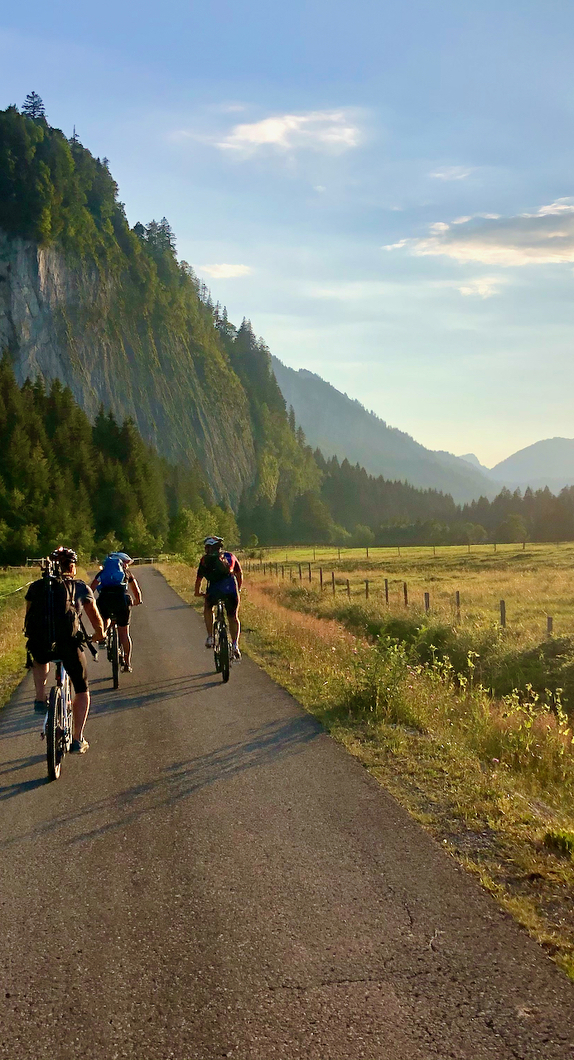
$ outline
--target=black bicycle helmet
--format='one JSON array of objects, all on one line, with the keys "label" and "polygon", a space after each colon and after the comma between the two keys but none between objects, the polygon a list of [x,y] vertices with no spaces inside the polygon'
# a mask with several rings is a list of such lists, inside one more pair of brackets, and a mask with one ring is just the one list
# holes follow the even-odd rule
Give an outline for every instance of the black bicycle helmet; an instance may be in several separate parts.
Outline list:
[{"label": "black bicycle helmet", "polygon": [[64,546],[60,546],[51,553],[49,558],[60,566],[60,568],[68,569],[71,564],[77,564],[77,555],[75,551]]},{"label": "black bicycle helmet", "polygon": [[223,543],[223,538],[218,536],[212,535],[208,535],[204,540],[204,546],[216,546],[216,545],[220,547]]}]

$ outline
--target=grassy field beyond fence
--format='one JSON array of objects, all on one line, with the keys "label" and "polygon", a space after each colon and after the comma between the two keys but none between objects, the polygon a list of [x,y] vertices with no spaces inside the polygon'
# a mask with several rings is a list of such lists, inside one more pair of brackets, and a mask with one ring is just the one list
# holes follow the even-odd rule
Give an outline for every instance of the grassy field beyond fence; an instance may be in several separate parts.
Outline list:
[{"label": "grassy field beyond fence", "polygon": [[[295,582],[318,590],[322,571],[325,610],[337,606],[348,593],[353,602],[366,600],[389,608],[394,614],[424,614],[426,603],[436,620],[485,629],[500,625],[500,600],[505,601],[506,625],[516,642],[524,646],[537,642],[546,634],[551,616],[554,636],[574,636],[574,543],[560,545],[498,545],[495,552],[492,545],[454,546],[352,549],[293,547],[261,550],[261,557],[245,555],[243,560],[249,572],[275,575],[281,581]],[[332,576],[335,580],[335,604],[332,599]],[[405,609],[405,583],[408,603]]]}]

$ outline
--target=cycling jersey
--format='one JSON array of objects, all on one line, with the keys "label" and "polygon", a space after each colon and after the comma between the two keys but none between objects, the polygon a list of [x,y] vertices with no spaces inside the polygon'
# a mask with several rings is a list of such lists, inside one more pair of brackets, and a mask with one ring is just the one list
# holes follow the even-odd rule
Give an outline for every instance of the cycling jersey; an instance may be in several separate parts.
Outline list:
[{"label": "cycling jersey", "polygon": [[229,552],[224,552],[220,554],[229,564],[230,570],[228,574],[222,574],[220,556],[206,555],[202,556],[197,571],[197,578],[207,580],[207,594],[210,598],[215,594],[223,596],[230,595],[238,595],[236,576],[241,576],[241,567],[235,555]]}]

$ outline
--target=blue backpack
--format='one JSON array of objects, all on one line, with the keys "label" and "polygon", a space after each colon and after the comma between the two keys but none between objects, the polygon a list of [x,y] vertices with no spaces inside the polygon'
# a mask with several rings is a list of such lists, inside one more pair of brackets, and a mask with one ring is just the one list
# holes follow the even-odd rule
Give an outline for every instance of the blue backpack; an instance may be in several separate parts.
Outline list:
[{"label": "blue backpack", "polygon": [[122,561],[119,554],[110,554],[105,560],[99,576],[99,587],[116,587],[125,585],[127,580]]}]

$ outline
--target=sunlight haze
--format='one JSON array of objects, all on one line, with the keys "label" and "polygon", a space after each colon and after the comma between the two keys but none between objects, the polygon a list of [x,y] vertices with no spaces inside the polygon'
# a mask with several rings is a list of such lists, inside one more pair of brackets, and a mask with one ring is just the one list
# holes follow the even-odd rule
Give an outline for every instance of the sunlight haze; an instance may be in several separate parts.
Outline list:
[{"label": "sunlight haze", "polygon": [[32,89],[43,97],[49,123],[77,136],[94,154],[108,158],[131,224],[167,217],[177,237],[177,254],[191,264],[238,325],[244,315],[284,364],[314,372],[429,448],[474,454],[488,467],[541,438],[574,436],[572,343],[574,318],[574,150],[571,137],[574,13],[571,3],[467,2],[358,2],[351,6],[325,0],[294,0],[286,7],[255,2],[138,4],[114,3],[46,5],[35,1],[3,11],[0,23],[2,106],[19,105]]}]

